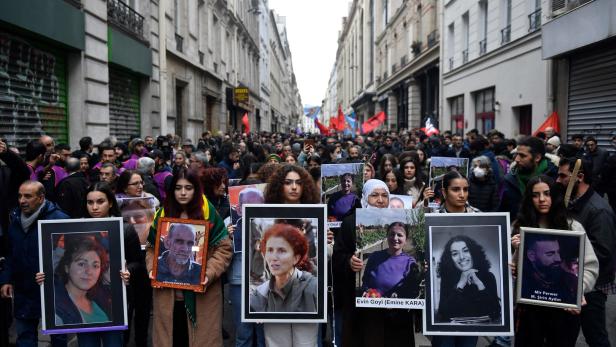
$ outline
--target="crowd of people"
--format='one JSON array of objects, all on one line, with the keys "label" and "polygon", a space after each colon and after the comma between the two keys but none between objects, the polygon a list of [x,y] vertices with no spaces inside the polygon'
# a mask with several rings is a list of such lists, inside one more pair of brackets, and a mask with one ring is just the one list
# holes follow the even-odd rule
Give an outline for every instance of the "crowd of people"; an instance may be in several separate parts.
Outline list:
[{"label": "crowd of people", "polygon": [[[46,135],[29,142],[23,150],[0,140],[0,346],[8,346],[9,327],[15,326],[17,346],[36,346],[41,314],[39,285],[49,278],[39,269],[38,220],[120,216],[119,204],[128,198],[142,198],[155,213],[150,231],[139,234],[131,223],[124,223],[126,270],[119,274],[128,286],[129,331],[121,332],[78,333],[79,346],[118,346],[134,342],[136,346],[158,346],[222,346],[227,333],[223,328],[223,286],[229,284],[237,346],[330,346],[390,346],[413,345],[419,311],[355,307],[356,273],[364,269],[364,261],[356,255],[355,208],[389,208],[390,194],[411,196],[413,208],[442,213],[509,212],[512,225],[511,247],[517,260],[520,228],[529,227],[585,231],[588,240],[584,260],[584,304],[581,310],[563,309],[517,304],[515,308],[515,337],[495,337],[492,346],[574,346],[581,329],[589,346],[610,346],[606,326],[606,298],[615,293],[616,225],[616,152],[601,148],[593,136],[573,135],[569,144],[550,128],[537,135],[508,139],[497,129],[483,135],[474,129],[465,134],[444,133],[428,136],[420,130],[379,131],[364,135],[330,135],[266,133],[234,133],[214,135],[207,130],[196,142],[173,135],[132,139],[125,143],[111,137],[95,145],[91,137],[82,137],[77,150]],[[321,164],[364,163],[364,185],[360,199],[349,200],[350,211],[337,217],[342,226],[328,231],[332,275],[327,284],[332,290],[327,324],[260,324],[240,322],[242,253],[233,253],[233,236],[242,226],[224,222],[230,215],[228,186],[267,183],[262,201],[269,204],[314,204],[320,202]],[[166,288],[152,288],[150,283],[157,223],[162,216],[194,220],[207,220],[210,224],[204,294]],[[442,284],[443,299],[439,319],[456,315],[447,303],[482,296],[481,310],[498,315],[498,299],[480,292],[494,287],[494,277],[479,268]],[[266,293],[289,282],[310,279],[310,264],[303,261],[288,266],[298,270],[292,279],[283,271],[272,271],[272,279],[253,294],[260,304],[288,305],[284,296],[271,304]],[[431,157],[469,158],[468,176],[454,170],[434,183],[428,179]],[[453,273],[457,272],[453,264],[464,249],[473,248],[473,240],[461,238],[449,241],[438,269],[444,273],[449,262]],[[476,346],[477,336],[435,336],[430,338],[433,346]],[[292,244],[270,229],[261,244],[264,249],[274,242]],[[392,238],[403,244],[408,236],[403,226],[393,225]],[[52,335],[52,346],[66,346],[66,335]],[[307,254],[306,245],[297,244],[288,253]],[[351,189],[352,176],[341,176],[341,187]],[[87,245],[73,243],[73,252],[88,252]],[[72,301],[70,281],[66,275],[66,301]],[[512,273],[516,276],[516,265],[511,263]],[[616,149],[616,135],[610,143]],[[294,226],[287,233],[299,233]],[[573,170],[580,158],[579,170]],[[466,256],[477,257],[471,250]]]}]

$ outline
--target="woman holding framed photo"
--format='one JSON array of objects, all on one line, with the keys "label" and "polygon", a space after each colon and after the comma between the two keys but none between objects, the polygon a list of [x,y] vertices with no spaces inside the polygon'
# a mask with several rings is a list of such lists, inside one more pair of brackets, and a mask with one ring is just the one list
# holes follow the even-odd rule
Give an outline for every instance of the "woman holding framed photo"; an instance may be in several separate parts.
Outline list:
[{"label": "woman holding framed photo", "polygon": [[185,346],[222,346],[222,288],[220,277],[228,267],[232,256],[232,247],[223,221],[216,211],[214,206],[205,198],[197,173],[191,170],[180,169],[174,176],[168,191],[164,207],[157,211],[148,239],[146,262],[151,279],[154,259],[158,257],[154,250],[159,219],[163,217],[179,218],[189,220],[207,220],[210,226],[204,284],[205,293],[169,288],[153,288],[153,334],[152,339],[154,347]]},{"label": "woman holding framed photo", "polygon": [[[294,241],[289,242],[291,233],[286,233],[287,237],[272,237],[266,233],[270,232],[271,228],[265,233],[261,243],[261,251],[270,268],[273,283],[279,285],[290,280],[308,285],[300,292],[293,294],[290,298],[298,298],[298,302],[303,309],[316,310],[316,278],[311,275],[309,271],[311,266],[308,260],[308,246],[306,241],[306,248],[296,246]],[[290,164],[285,164],[277,169],[270,178],[265,193],[265,203],[272,204],[314,204],[319,203],[319,192],[310,174],[303,168]],[[319,336],[319,324],[303,323],[284,324],[280,323],[266,323],[264,327],[265,343],[270,346],[317,346]],[[277,242],[280,249],[288,249],[293,255],[293,259],[282,269],[281,263],[276,260],[273,253],[275,246],[273,242]],[[265,299],[263,290],[260,295],[256,293],[252,296],[258,299],[261,295],[261,301]],[[277,310],[281,307],[266,307],[266,309]],[[269,303],[273,296],[268,294],[266,298]],[[292,272],[292,277],[287,276]],[[273,226],[277,229],[281,226]],[[301,299],[303,296],[306,300]]]},{"label": "woman holding framed photo", "polygon": [[[54,291],[57,295],[56,300],[56,324],[100,323],[111,320],[111,297],[108,293],[109,289],[104,283],[104,275],[109,265],[109,255],[98,239],[84,236],[66,234],[64,238],[64,253],[58,264],[55,274],[59,280]],[[121,216],[114,194],[107,183],[96,183],[89,188],[86,197],[85,206],[88,218],[105,218]],[[136,273],[138,268],[143,264],[138,236],[132,225],[124,223],[124,241],[126,269],[119,274],[127,286],[132,273]],[[124,343],[123,331],[109,331],[107,332],[77,333],[79,347],[101,346],[108,347],[119,346]],[[45,274],[41,272],[36,275],[37,282],[42,285],[45,279]]]},{"label": "woman holding framed photo", "polygon": [[[443,202],[435,212],[440,213],[475,213],[480,211],[468,204],[468,197],[469,181],[465,176],[457,171],[451,171],[443,176],[441,191],[443,195]],[[462,277],[463,271],[459,270],[455,271],[460,274],[453,288],[447,287],[448,281],[441,280],[441,300],[444,300],[443,295],[457,290],[459,283],[464,286],[460,289],[463,291],[468,287],[468,290],[478,290],[482,287],[484,291],[486,286],[474,270],[471,272],[475,275]],[[476,346],[478,338],[477,336],[439,336],[432,336],[432,346],[437,347],[463,347]],[[425,187],[423,195],[424,207],[427,207],[429,200],[435,196],[434,191],[429,187]],[[465,242],[461,239],[456,245],[456,252],[463,250],[466,246],[467,254],[471,242]],[[449,254],[453,263],[455,261],[451,246],[442,254]],[[468,285],[461,283],[463,279],[466,279]],[[441,266],[438,267],[439,275],[441,272]],[[449,240],[453,246],[453,240]],[[438,312],[442,311],[440,306]],[[458,249],[461,245],[462,249]]]},{"label": "woman holding framed photo", "polygon": [[[543,174],[530,179],[526,186],[520,209],[517,218],[513,223],[513,236],[511,242],[514,249],[513,262],[511,266],[515,276],[517,268],[518,250],[520,243],[520,227],[527,227],[566,230],[584,231],[583,226],[569,216],[564,203],[563,188],[551,178]],[[516,321],[515,340],[516,346],[556,346],[575,347],[580,328],[580,310],[547,307],[518,303],[516,307]],[[583,277],[583,293],[593,290],[599,272],[599,263],[589,239],[585,237]]]}]

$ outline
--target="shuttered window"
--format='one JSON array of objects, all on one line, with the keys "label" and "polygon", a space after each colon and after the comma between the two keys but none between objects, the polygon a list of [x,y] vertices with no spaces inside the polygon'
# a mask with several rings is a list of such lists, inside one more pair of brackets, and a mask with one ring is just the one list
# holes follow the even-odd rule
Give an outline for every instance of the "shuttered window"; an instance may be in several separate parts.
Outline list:
[{"label": "shuttered window", "polygon": [[29,140],[36,139],[44,133],[54,137],[56,143],[68,143],[68,123],[66,61],[64,52],[56,48],[40,42],[15,35],[0,29],[0,137],[8,141],[9,145],[14,145],[23,150]]},{"label": "shuttered window", "polygon": [[609,47],[583,52],[572,57],[570,61],[569,95],[567,129],[568,136],[579,134],[586,136],[593,135],[598,141],[598,145],[609,146],[609,142],[612,135],[616,134],[616,46]]},{"label": "shuttered window", "polygon": [[136,75],[114,66],[109,66],[109,99],[110,129],[110,135],[115,136],[122,142],[128,141],[131,135],[140,135],[140,98],[139,77]]}]

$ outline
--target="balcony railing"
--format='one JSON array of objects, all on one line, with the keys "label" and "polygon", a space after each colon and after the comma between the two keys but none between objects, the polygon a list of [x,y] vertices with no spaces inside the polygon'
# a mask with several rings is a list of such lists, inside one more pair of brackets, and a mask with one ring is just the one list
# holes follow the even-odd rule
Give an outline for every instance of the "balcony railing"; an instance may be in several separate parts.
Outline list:
[{"label": "balcony railing", "polygon": [[137,36],[141,39],[145,39],[144,34],[144,17],[137,12],[125,3],[120,0],[107,0],[108,20],[114,24]]},{"label": "balcony railing", "polygon": [[394,63],[393,65],[392,63],[391,72],[392,70],[392,75],[397,71],[399,67],[398,68],[398,64]]},{"label": "balcony railing", "polygon": [[205,54],[202,52],[200,51],[198,52],[199,56],[199,60],[200,64],[202,64],[203,66],[205,58]]},{"label": "balcony railing", "polygon": [[401,57],[400,66],[401,67],[405,66],[407,64],[408,60],[408,59],[407,55],[405,55]]},{"label": "balcony railing", "polygon": [[183,52],[183,37],[176,33],[175,35],[176,45],[176,50],[179,52]]},{"label": "balcony railing", "polygon": [[453,70],[454,64],[454,59],[455,58],[451,57],[449,59],[449,70]]},{"label": "balcony railing", "polygon": [[511,38],[511,26],[509,25],[501,30],[501,45],[510,42]]},{"label": "balcony railing", "polygon": [[480,56],[486,53],[487,51],[487,40],[485,37],[483,40],[479,41],[479,54]]},{"label": "balcony railing", "polygon": [[386,80],[388,77],[388,73],[389,72],[385,71],[383,76],[383,80]]},{"label": "balcony railing", "polygon": [[437,32],[438,31],[434,30],[427,36],[427,42],[428,48],[430,48],[434,46],[437,42]]},{"label": "balcony railing", "polygon": [[466,49],[462,51],[462,64],[464,64],[468,63],[468,49]]},{"label": "balcony railing", "polygon": [[539,29],[541,25],[541,8],[538,8],[537,10],[532,13],[528,15],[529,21],[529,32],[531,32]]}]

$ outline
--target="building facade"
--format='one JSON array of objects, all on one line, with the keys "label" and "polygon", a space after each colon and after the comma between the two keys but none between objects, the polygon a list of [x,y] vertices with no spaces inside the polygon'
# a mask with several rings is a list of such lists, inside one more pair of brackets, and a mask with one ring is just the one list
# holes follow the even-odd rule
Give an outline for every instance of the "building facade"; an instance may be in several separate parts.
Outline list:
[{"label": "building facade", "polygon": [[[554,79],[555,109],[560,117],[561,136],[571,139],[571,135],[595,136],[599,145],[610,149],[610,140],[616,133],[616,2],[609,0],[555,1],[548,1],[548,19],[542,25],[542,57],[554,65]],[[589,23],[592,23],[592,30],[587,30]],[[580,30],[582,24],[585,30]]]},{"label": "building facade", "polygon": [[[436,0],[356,0],[350,4],[348,16],[344,18],[339,36],[336,60],[336,100],[346,113],[353,109],[361,123],[381,110],[387,114],[386,127],[390,129],[413,128],[421,127],[426,118],[438,119],[439,106],[439,10]],[[332,93],[328,92],[327,100]]]},{"label": "building facade", "polygon": [[441,129],[461,134],[475,127],[482,135],[496,128],[509,137],[531,134],[545,119],[552,112],[554,97],[551,81],[552,70],[550,63],[541,59],[541,23],[545,21],[545,12],[546,1],[508,0],[470,2],[458,0],[445,0],[443,6],[441,58],[444,63],[442,69],[442,106]]}]

